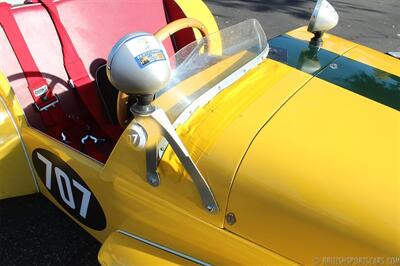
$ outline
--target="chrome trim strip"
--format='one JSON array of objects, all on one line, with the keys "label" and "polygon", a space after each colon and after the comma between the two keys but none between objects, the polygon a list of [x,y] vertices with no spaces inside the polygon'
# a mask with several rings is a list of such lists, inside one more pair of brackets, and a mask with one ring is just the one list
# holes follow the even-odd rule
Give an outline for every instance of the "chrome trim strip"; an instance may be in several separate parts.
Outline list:
[{"label": "chrome trim strip", "polygon": [[148,240],[132,234],[122,230],[118,230],[116,231],[124,235],[132,238],[136,240],[140,241],[144,243],[162,250],[172,254],[190,261],[200,265],[206,266],[210,266],[212,265],[207,263],[187,255],[169,248],[164,246]]},{"label": "chrome trim strip", "polygon": [[184,123],[188,120],[193,113],[195,111],[199,108],[205,105],[221,92],[231,85],[243,76],[249,71],[259,65],[263,60],[267,58],[269,50],[269,45],[267,44],[266,48],[256,57],[250,61],[240,68],[235,71],[230,75],[221,81],[212,88],[200,96],[189,105],[178,117],[173,124],[175,128]]},{"label": "chrome trim strip", "polygon": [[40,192],[38,184],[36,178],[35,179],[34,169],[31,162],[30,157],[28,154],[26,146],[18,127],[11,113],[2,97],[0,97],[0,101],[5,108],[7,113],[8,114],[17,133],[21,141],[21,146],[25,155],[29,167],[31,171],[31,173],[34,183],[36,191],[36,192]]},{"label": "chrome trim strip", "polygon": [[[189,105],[178,117],[174,122],[173,125],[175,129],[180,125],[186,122],[197,109],[204,106],[209,102],[221,92],[231,85],[243,76],[249,71],[258,66],[264,60],[267,58],[269,51],[269,45],[267,42],[265,49],[256,57],[235,71],[230,75],[218,83],[213,87],[200,96]],[[168,145],[168,142],[163,137],[159,144],[159,157],[161,161],[162,156]]]}]

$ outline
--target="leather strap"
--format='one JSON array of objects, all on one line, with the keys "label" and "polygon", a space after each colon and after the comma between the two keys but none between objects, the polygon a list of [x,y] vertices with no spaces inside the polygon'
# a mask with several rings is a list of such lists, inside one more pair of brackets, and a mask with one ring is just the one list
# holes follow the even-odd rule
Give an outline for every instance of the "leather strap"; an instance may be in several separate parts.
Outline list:
[{"label": "leather strap", "polygon": [[64,58],[64,65],[66,70],[69,77],[74,83],[76,87],[77,86],[75,83],[81,83],[81,80],[85,80],[90,79],[83,63],[81,59],[77,53],[75,48],[64,26],[61,21],[58,11],[55,5],[52,0],[40,0],[37,2],[41,2],[48,12],[52,20],[55,27],[60,40],[61,45]]},{"label": "leather strap", "polygon": [[[40,72],[32,56],[13,15],[10,4],[5,3],[0,3],[0,23],[12,47],[18,61],[25,75],[28,85],[29,90],[33,98],[36,105],[39,109],[44,108],[40,113],[41,119],[45,128],[44,131],[49,135],[64,142],[75,149],[80,150],[88,154],[92,157],[104,163],[111,149],[107,147],[104,151],[99,149],[95,144],[81,142],[82,136],[89,134],[97,133],[96,131],[92,132],[90,124],[78,117],[67,116],[63,111],[59,105],[54,105],[54,108],[45,108],[53,103],[58,101],[50,89],[42,96],[37,96],[34,91],[48,85],[47,82]],[[68,52],[72,56],[77,53],[74,48],[67,48]],[[73,62],[68,64],[69,68],[73,68]],[[72,75],[75,77],[80,73],[74,72]],[[84,79],[86,75],[80,75]],[[82,78],[78,79],[80,83]],[[84,65],[78,62],[78,64]]]},{"label": "leather strap", "polygon": [[58,102],[58,100],[49,88],[47,82],[40,72],[32,56],[12,12],[11,7],[8,3],[0,3],[0,23],[10,43],[18,61],[25,75],[28,84],[28,88],[36,106],[40,111]]},{"label": "leather strap", "polygon": [[100,99],[97,94],[95,83],[91,80],[81,59],[77,53],[75,48],[64,26],[61,21],[57,8],[52,0],[35,0],[34,2],[41,2],[48,12],[52,20],[58,34],[62,48],[65,69],[70,79],[70,84],[75,87],[82,101],[89,111],[92,116],[103,131],[110,137],[114,139],[118,139],[122,131],[121,128],[110,125],[102,109],[102,104]]}]

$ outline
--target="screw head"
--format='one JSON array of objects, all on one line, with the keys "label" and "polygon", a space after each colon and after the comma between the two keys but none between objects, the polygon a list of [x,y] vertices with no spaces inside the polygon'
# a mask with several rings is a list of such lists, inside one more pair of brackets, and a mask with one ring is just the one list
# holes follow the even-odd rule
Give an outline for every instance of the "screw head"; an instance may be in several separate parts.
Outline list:
[{"label": "screw head", "polygon": [[235,214],[231,212],[232,213],[228,213],[226,216],[226,220],[229,225],[232,225],[236,223],[236,218]]},{"label": "screw head", "polygon": [[209,205],[206,207],[209,212],[213,212],[214,211],[214,207],[211,205]]}]

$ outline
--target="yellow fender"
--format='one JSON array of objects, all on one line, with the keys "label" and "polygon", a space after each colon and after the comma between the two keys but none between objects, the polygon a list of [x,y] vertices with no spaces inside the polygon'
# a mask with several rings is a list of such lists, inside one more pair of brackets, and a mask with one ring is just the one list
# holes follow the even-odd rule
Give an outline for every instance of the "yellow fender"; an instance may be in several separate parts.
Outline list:
[{"label": "yellow fender", "polygon": [[[34,178],[32,168],[29,161],[25,146],[22,139],[18,125],[11,112],[4,97],[4,91],[12,92],[6,77],[0,72],[0,130],[1,134],[0,139],[0,199],[2,199],[19,196],[30,194],[38,192],[37,185]],[[7,95],[12,98],[12,93]]]},{"label": "yellow fender", "polygon": [[191,261],[192,258],[184,254],[177,252],[176,255],[172,253],[173,251],[168,248],[144,239],[140,238],[140,240],[133,238],[137,236],[130,236],[120,232],[113,232],[103,244],[99,252],[98,257],[100,264],[105,266],[110,265],[163,265],[167,266],[178,265],[199,265]]}]

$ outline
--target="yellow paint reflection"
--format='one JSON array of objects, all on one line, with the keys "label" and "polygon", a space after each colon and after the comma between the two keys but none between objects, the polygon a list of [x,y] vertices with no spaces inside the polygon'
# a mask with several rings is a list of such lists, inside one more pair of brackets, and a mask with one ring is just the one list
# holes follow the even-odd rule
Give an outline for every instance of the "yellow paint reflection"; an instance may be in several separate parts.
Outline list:
[{"label": "yellow paint reflection", "polygon": [[[22,141],[10,115],[12,112],[14,118],[18,119],[16,124],[21,126],[23,119],[23,113],[6,78],[0,73],[0,199],[1,199],[35,193],[36,189],[32,175],[23,146]],[[10,113],[6,109],[10,109]]]}]

